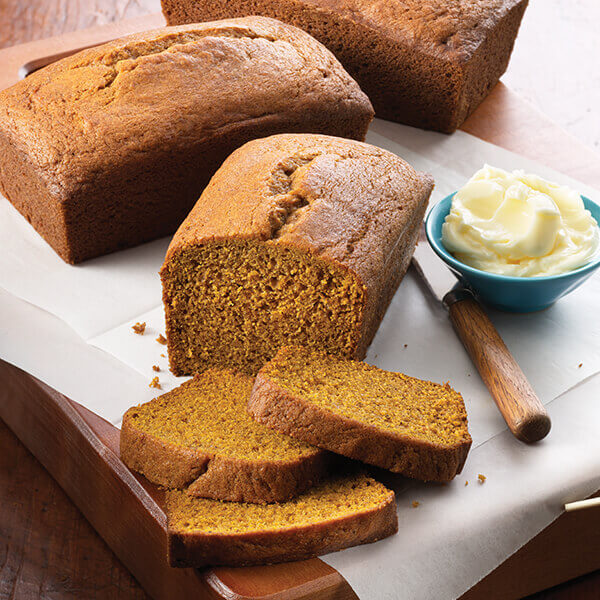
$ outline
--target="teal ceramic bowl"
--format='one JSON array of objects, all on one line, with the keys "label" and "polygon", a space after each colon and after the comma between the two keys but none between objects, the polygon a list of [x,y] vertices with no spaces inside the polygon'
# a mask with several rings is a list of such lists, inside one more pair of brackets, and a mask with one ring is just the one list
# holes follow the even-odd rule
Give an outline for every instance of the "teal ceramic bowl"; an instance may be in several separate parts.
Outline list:
[{"label": "teal ceramic bowl", "polygon": [[[453,193],[432,208],[426,219],[426,229],[427,239],[435,252],[459,278],[462,282],[467,284],[486,303],[501,310],[521,313],[538,311],[548,307],[586,281],[600,266],[600,255],[596,256],[592,261],[577,269],[563,274],[539,277],[514,277],[485,272],[466,265],[455,258],[444,248],[442,241],[442,225],[450,210]],[[600,224],[600,206],[582,195],[585,208],[590,211],[595,220]]]}]

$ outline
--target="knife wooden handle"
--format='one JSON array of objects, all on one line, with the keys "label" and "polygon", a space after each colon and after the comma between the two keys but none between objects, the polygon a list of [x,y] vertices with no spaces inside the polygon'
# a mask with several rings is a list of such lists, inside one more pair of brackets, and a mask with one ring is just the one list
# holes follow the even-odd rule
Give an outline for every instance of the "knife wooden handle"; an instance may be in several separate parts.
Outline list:
[{"label": "knife wooden handle", "polygon": [[511,431],[519,440],[530,443],[543,439],[550,431],[551,421],[543,405],[535,393],[524,374],[506,346],[493,324],[479,303],[468,290],[461,289],[447,293],[444,302],[448,307],[451,321]]}]

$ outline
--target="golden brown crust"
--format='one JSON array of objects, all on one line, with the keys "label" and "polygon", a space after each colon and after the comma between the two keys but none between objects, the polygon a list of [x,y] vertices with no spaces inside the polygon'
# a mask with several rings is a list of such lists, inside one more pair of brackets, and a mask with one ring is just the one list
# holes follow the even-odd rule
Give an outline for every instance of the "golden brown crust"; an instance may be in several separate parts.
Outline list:
[{"label": "golden brown crust", "polygon": [[285,562],[305,559],[325,554],[352,546],[374,542],[396,533],[398,527],[394,492],[390,492],[386,501],[374,509],[359,511],[344,517],[305,526],[299,526],[291,529],[260,531],[237,534],[227,534],[177,531],[169,527],[168,536],[168,560],[171,567],[198,567],[208,565],[244,566]]},{"label": "golden brown crust", "polygon": [[467,434],[466,439],[456,444],[443,446],[384,431],[371,425],[333,413],[291,393],[260,371],[257,376],[248,405],[249,412],[258,421],[279,432],[353,459],[424,481],[449,481],[461,472],[471,445],[471,438]]},{"label": "golden brown crust", "polygon": [[433,184],[431,176],[416,171],[397,155],[364,143],[327,136],[306,134],[282,134],[250,142],[232,154],[215,175],[171,242],[161,272],[171,367],[176,374],[186,373],[177,350],[181,327],[177,324],[171,280],[175,278],[175,257],[189,248],[229,240],[263,243],[304,253],[352,272],[364,289],[365,297],[361,322],[351,355],[358,358],[364,357],[389,303],[408,267]]},{"label": "golden brown crust", "polygon": [[169,488],[186,488],[190,495],[220,500],[261,504],[284,501],[294,497],[320,482],[329,469],[333,457],[328,452],[320,451],[292,460],[245,460],[192,449],[168,442],[142,431],[135,426],[129,415],[138,409],[134,407],[125,413],[121,429],[120,444],[121,459],[131,469],[142,474],[153,483]]},{"label": "golden brown crust", "polygon": [[197,451],[175,444],[166,442],[135,427],[131,415],[135,408],[128,409],[123,418],[120,436],[120,454],[123,461],[129,468],[144,475],[147,479],[156,484],[171,488],[184,488],[206,471],[208,464],[213,457],[209,454]]},{"label": "golden brown crust", "polygon": [[310,131],[363,139],[374,112],[368,99],[327,49],[301,30],[264,17],[247,18],[159,29],[123,38],[58,61],[0,93],[0,189],[66,262],[74,263],[172,233],[185,216],[216,169],[230,152],[251,139],[284,131]]},{"label": "golden brown crust", "polygon": [[188,492],[196,496],[230,501],[260,503],[282,502],[297,496],[320,482],[329,469],[332,455],[326,452],[318,452],[294,461],[254,461],[217,457],[210,461],[205,472],[189,485]]},{"label": "golden brown crust", "polygon": [[486,96],[506,69],[521,20],[528,0],[228,0],[161,0],[167,22],[174,24],[253,14],[270,16],[302,28],[329,48],[358,82],[374,104],[377,116],[416,126],[448,132],[454,131]]}]

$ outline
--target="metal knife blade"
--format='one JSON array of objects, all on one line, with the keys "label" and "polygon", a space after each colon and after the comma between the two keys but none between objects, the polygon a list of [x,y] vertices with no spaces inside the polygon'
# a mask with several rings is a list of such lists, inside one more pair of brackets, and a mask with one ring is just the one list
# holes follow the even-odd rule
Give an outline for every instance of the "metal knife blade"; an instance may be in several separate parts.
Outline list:
[{"label": "metal knife blade", "polygon": [[446,266],[435,253],[427,241],[424,224],[422,224],[420,229],[418,242],[412,259],[412,263],[430,291],[441,303],[444,303],[444,297],[451,289],[455,288],[458,282],[456,277]]}]

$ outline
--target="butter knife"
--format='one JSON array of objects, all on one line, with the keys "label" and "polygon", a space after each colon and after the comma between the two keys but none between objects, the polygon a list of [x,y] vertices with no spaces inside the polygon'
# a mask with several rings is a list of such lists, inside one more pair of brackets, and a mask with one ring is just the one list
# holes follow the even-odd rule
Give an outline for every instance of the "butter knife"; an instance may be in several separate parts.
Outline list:
[{"label": "butter knife", "polygon": [[550,431],[551,421],[543,405],[473,292],[460,282],[435,254],[427,241],[424,227],[422,224],[418,243],[412,261],[413,265],[434,297],[447,309],[454,328],[476,367],[512,433],[521,441],[531,443],[543,439]]}]

